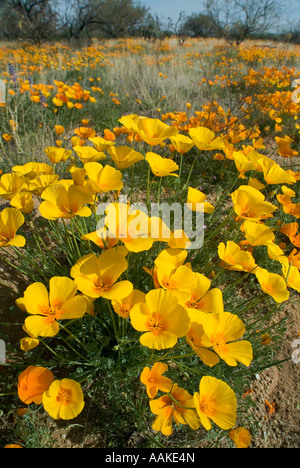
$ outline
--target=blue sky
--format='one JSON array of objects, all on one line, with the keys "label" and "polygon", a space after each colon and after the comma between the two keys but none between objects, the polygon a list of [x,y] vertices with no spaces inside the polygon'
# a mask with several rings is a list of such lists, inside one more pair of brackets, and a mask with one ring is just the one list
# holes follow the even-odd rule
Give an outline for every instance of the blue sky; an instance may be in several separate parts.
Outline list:
[{"label": "blue sky", "polygon": [[[202,0],[140,0],[141,3],[150,8],[152,13],[157,13],[161,17],[165,19],[172,16],[172,19],[176,19],[179,17],[179,13],[184,10],[187,15],[195,12],[199,12],[203,11],[203,4],[206,3]],[[300,0],[282,0],[281,4],[283,12],[283,22],[289,24],[294,23],[300,20]]]}]

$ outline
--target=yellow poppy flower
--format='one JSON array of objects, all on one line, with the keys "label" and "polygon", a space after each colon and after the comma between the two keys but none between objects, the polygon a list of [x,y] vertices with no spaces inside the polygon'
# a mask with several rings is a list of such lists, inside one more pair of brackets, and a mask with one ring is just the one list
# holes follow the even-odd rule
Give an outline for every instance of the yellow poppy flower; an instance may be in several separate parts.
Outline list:
[{"label": "yellow poppy flower", "polygon": [[35,178],[30,180],[24,184],[24,190],[29,191],[27,192],[32,192],[32,194],[40,196],[45,190],[45,189],[49,187],[57,184],[59,179],[59,175],[54,175],[43,174],[39,175]]},{"label": "yellow poppy flower", "polygon": [[290,295],[289,291],[287,290],[287,286],[285,280],[279,275],[275,273],[270,273],[268,270],[258,267],[255,272],[256,277],[259,282],[261,287],[264,292],[272,297],[277,303],[281,303],[288,300]]},{"label": "yellow poppy flower", "polygon": [[80,168],[73,165],[70,168],[69,166],[69,171],[71,175],[74,185],[78,185],[84,187],[86,182],[86,172],[85,168]]},{"label": "yellow poppy flower", "polygon": [[280,165],[275,163],[269,164],[267,159],[260,159],[259,162],[262,168],[265,180],[267,184],[295,184],[296,180],[294,176],[283,169]]},{"label": "yellow poppy flower", "polygon": [[89,138],[89,141],[91,141],[95,147],[97,151],[102,152],[106,151],[107,150],[111,147],[115,145],[115,141],[110,141],[105,139],[98,136],[96,137]]},{"label": "yellow poppy flower", "polygon": [[32,212],[34,208],[34,202],[32,197],[32,193],[26,192],[21,192],[16,195],[10,200],[10,204],[11,206],[16,208],[22,212],[27,214]]},{"label": "yellow poppy flower", "polygon": [[159,390],[167,393],[171,391],[173,385],[172,380],[162,375],[168,370],[167,364],[158,362],[156,362],[151,369],[149,367],[145,367],[142,372],[140,377],[140,381],[146,386],[148,397],[152,399],[155,398]]},{"label": "yellow poppy flower", "polygon": [[63,134],[65,130],[65,128],[63,126],[59,125],[55,125],[55,132],[57,136],[59,136]]},{"label": "yellow poppy flower", "polygon": [[185,265],[181,265],[174,269],[171,264],[160,262],[156,264],[157,280],[162,288],[177,296],[177,298],[183,302],[189,298],[191,294],[191,290],[196,287],[196,278],[195,274],[189,266]]},{"label": "yellow poppy flower", "polygon": [[50,165],[46,163],[30,162],[29,162],[22,165],[17,165],[12,167],[12,171],[20,174],[26,177],[26,181],[35,179],[37,177],[41,175],[53,175],[53,166]]},{"label": "yellow poppy flower", "polygon": [[298,234],[298,227],[299,227],[297,222],[293,223],[291,223],[283,225],[280,229],[280,232],[286,235],[294,246],[300,248],[300,234]]},{"label": "yellow poppy flower", "polygon": [[106,156],[104,152],[100,152],[94,148],[90,146],[83,146],[76,144],[73,148],[75,152],[79,158],[82,163],[85,164],[88,162],[97,162],[101,160],[106,159]]},{"label": "yellow poppy flower", "polygon": [[233,159],[235,163],[236,167],[240,174],[239,178],[245,178],[246,176],[245,177],[246,172],[251,171],[255,169],[253,161],[249,160],[242,151],[237,151],[239,152],[233,152]]},{"label": "yellow poppy flower", "polygon": [[57,107],[62,107],[64,103],[62,100],[56,97],[53,97],[52,102],[53,100],[53,104]]},{"label": "yellow poppy flower", "polygon": [[149,237],[154,240],[156,241],[165,242],[169,242],[169,241],[172,237],[172,233],[168,226],[166,224],[160,217],[153,216],[149,218]]},{"label": "yellow poppy flower", "polygon": [[271,244],[266,244],[267,246],[267,252],[270,259],[280,262],[282,264],[286,258],[284,252],[279,246],[274,243],[269,243]]},{"label": "yellow poppy flower", "polygon": [[25,337],[20,340],[20,349],[25,352],[27,352],[33,349],[38,346],[40,342],[38,339],[30,337]]},{"label": "yellow poppy flower", "polygon": [[44,409],[53,419],[57,420],[59,419],[68,420],[76,418],[82,411],[84,407],[84,398],[81,385],[72,379],[63,379],[60,381],[56,380],[52,383],[47,391],[43,395],[42,401]]},{"label": "yellow poppy flower", "polygon": [[[132,119],[132,124],[134,132],[138,134],[142,139],[144,141],[152,147],[160,144],[170,137],[177,135],[178,131],[176,127],[172,127],[166,124],[158,119],[154,119],[146,117],[140,117],[136,120]],[[124,126],[124,121],[120,120]]]},{"label": "yellow poppy flower", "polygon": [[288,257],[288,260],[290,264],[291,264],[300,270],[300,253],[297,249],[293,249],[293,250]]},{"label": "yellow poppy flower", "polygon": [[51,163],[56,164],[60,163],[61,161],[66,162],[70,156],[71,156],[72,152],[71,150],[66,150],[65,148],[50,146],[43,150],[46,154]]},{"label": "yellow poppy flower", "polygon": [[236,428],[229,431],[229,436],[230,438],[234,443],[237,448],[247,448],[250,446],[251,440],[251,435],[249,431],[243,427],[238,427],[240,428]]},{"label": "yellow poppy flower", "polygon": [[169,264],[170,266],[170,273],[173,273],[179,266],[183,265],[186,259],[188,254],[186,250],[178,249],[167,248],[167,249],[162,250],[155,260],[155,265],[158,267],[160,263],[165,264]]},{"label": "yellow poppy flower", "polygon": [[130,114],[128,115],[122,116],[119,120],[120,123],[127,129],[132,132],[135,132],[135,130],[137,126],[137,121],[138,121],[140,117],[136,114]]},{"label": "yellow poppy flower", "polygon": [[135,289],[129,294],[129,295],[123,298],[121,298],[115,299],[111,301],[112,306],[115,312],[124,319],[128,319],[130,312],[134,305],[140,302],[143,302],[145,298],[145,293],[139,290]]},{"label": "yellow poppy flower", "polygon": [[300,293],[300,273],[299,269],[291,264],[288,263],[288,259],[286,258],[287,259],[283,262],[282,273],[288,287],[293,289]]},{"label": "yellow poppy flower", "polygon": [[111,300],[115,299],[118,300],[131,294],[133,287],[132,283],[126,280],[117,282],[119,278],[129,266],[124,255],[114,249],[110,249],[103,252],[99,257],[94,254],[87,255],[78,260],[71,270],[71,276],[77,285],[79,290],[86,296],[94,298],[102,297]]},{"label": "yellow poppy flower", "polygon": [[207,213],[213,213],[214,211],[214,206],[208,202],[206,200],[207,196],[200,191],[191,187],[188,187],[187,203],[187,207],[193,211],[195,211]]},{"label": "yellow poppy flower", "polygon": [[67,188],[63,185],[52,185],[45,190],[44,190],[41,196],[45,201],[41,203],[39,209],[42,216],[47,219],[54,220],[61,218],[66,219],[70,219],[78,216],[83,217],[87,217],[91,216],[92,212],[90,208],[84,205],[93,203],[93,195],[80,186],[72,185]]},{"label": "yellow poppy flower", "polygon": [[243,185],[230,195],[232,199],[234,206],[234,210],[238,216],[244,219],[249,219],[257,222],[262,219],[266,219],[272,217],[274,211],[278,208],[265,200],[265,196],[259,191],[251,186],[247,186]]},{"label": "yellow poppy flower", "polygon": [[14,172],[6,174],[3,174],[0,179],[0,198],[3,198],[7,200],[11,200],[17,193],[19,193],[23,186],[25,182],[25,177],[21,174]]},{"label": "yellow poppy flower", "polygon": [[77,286],[70,278],[64,277],[52,277],[49,283],[49,293],[45,286],[41,283],[34,283],[27,288],[22,299],[22,304],[27,312],[30,316],[25,319],[25,326],[31,336],[35,338],[39,336],[50,337],[55,336],[59,331],[59,320],[73,319],[82,317],[86,313],[89,303],[85,297],[77,294]]},{"label": "yellow poppy flower", "polygon": [[241,226],[247,240],[251,246],[260,246],[269,244],[274,242],[275,236],[271,228],[263,224],[256,223],[252,221],[248,220]]},{"label": "yellow poppy flower", "polygon": [[11,136],[13,135],[7,134],[2,134],[2,138],[7,142],[11,141],[13,137]]},{"label": "yellow poppy flower", "polygon": [[199,386],[199,392],[194,393],[194,401],[196,410],[202,423],[206,430],[211,430],[212,426],[211,420],[222,429],[228,430],[235,426],[237,415],[237,401],[233,390],[224,382],[214,377],[206,376],[201,379]]},{"label": "yellow poppy flower", "polygon": [[92,128],[88,127],[79,127],[81,128],[76,128],[74,131],[74,133],[82,139],[87,139],[95,137],[96,133]]},{"label": "yellow poppy flower", "polygon": [[178,175],[173,173],[175,171],[179,169],[179,166],[172,159],[164,158],[157,154],[152,152],[148,152],[146,155],[146,160],[149,164],[151,168],[152,172],[155,176],[160,177],[171,176],[178,177]]},{"label": "yellow poppy flower", "polygon": [[201,424],[194,407],[195,405],[193,400],[193,396],[183,389],[174,384],[170,395],[165,395],[155,400],[150,400],[150,410],[157,416],[152,425],[153,430],[161,432],[166,436],[170,436],[173,432],[172,424],[173,418],[178,427],[181,424],[186,425],[188,424],[193,430],[197,430]]},{"label": "yellow poppy flower", "polygon": [[171,135],[170,140],[175,149],[179,154],[184,154],[191,150],[190,149],[194,147],[195,145],[194,141],[187,136],[182,134],[177,134],[176,136],[172,136]]},{"label": "yellow poppy flower", "polygon": [[134,164],[139,161],[144,160],[144,156],[140,153],[127,146],[120,146],[118,147],[112,146],[107,150],[111,157],[114,162],[119,170],[122,170],[132,166]]},{"label": "yellow poppy flower", "polygon": [[186,336],[186,341],[187,343],[197,355],[206,366],[212,367],[219,363],[220,359],[218,355],[213,351],[211,350],[212,344],[210,340],[206,334],[203,327],[203,323],[206,314],[198,310],[188,308],[188,312],[191,322],[189,330]]},{"label": "yellow poppy flower", "polygon": [[168,241],[168,245],[170,248],[177,249],[189,249],[191,245],[191,241],[190,240],[183,229],[175,229],[172,233],[171,231],[171,236],[169,240]]},{"label": "yellow poppy flower", "polygon": [[88,162],[84,166],[88,180],[85,185],[87,190],[93,193],[106,193],[112,191],[118,191],[123,188],[122,173],[114,168],[108,165],[104,166],[96,162]]},{"label": "yellow poppy flower", "polygon": [[81,239],[90,241],[92,242],[102,249],[110,249],[114,247],[118,244],[119,240],[118,238],[108,236],[108,230],[105,228],[98,230],[81,236]]},{"label": "yellow poppy flower", "polygon": [[250,178],[248,184],[250,186],[260,191],[261,190],[263,190],[266,186],[266,185],[261,183],[257,178]]},{"label": "yellow poppy flower", "polygon": [[245,251],[241,249],[239,245],[232,241],[227,241],[225,245],[222,241],[218,247],[218,253],[221,260],[220,266],[223,268],[234,271],[245,271],[252,272],[257,266],[255,260],[250,252]]},{"label": "yellow poppy flower", "polygon": [[203,321],[203,328],[205,333],[209,339],[215,352],[230,366],[237,366],[237,362],[240,362],[248,367],[253,359],[253,353],[251,343],[248,341],[241,339],[245,332],[245,326],[238,316],[225,311],[223,314],[206,314],[206,315]]},{"label": "yellow poppy flower", "polygon": [[151,348],[160,350],[173,347],[177,342],[178,338],[186,335],[188,331],[190,323],[189,317],[185,309],[178,302],[176,297],[168,291],[161,289],[155,289],[146,294],[144,302],[136,304],[132,309],[130,313],[130,317],[133,328],[141,332],[145,332],[140,338],[141,345]]},{"label": "yellow poppy flower", "polygon": [[225,148],[225,144],[222,138],[220,137],[215,138],[215,133],[209,129],[205,127],[197,127],[189,129],[189,135],[192,139],[199,150],[205,150],[209,151],[214,150],[221,150]]},{"label": "yellow poppy flower", "polygon": [[292,149],[291,146],[293,142],[293,141],[290,137],[286,135],[286,136],[282,138],[280,137],[275,137],[275,139],[278,145],[278,153],[283,157],[293,157],[298,156],[298,152],[297,151]]},{"label": "yellow poppy flower", "polygon": [[197,272],[194,273],[195,278],[195,282],[194,287],[191,287],[188,292],[183,291],[178,293],[177,296],[179,301],[185,308],[190,309],[196,309],[203,312],[220,314],[224,312],[224,307],[222,291],[217,288],[210,289],[211,281],[203,275]]},{"label": "yellow poppy flower", "polygon": [[114,237],[118,239],[126,246],[129,251],[138,252],[148,250],[153,246],[154,239],[150,238],[149,225],[149,218],[144,212],[137,210],[131,210],[127,204],[123,203],[114,203],[107,206],[104,222],[108,230],[108,237]]},{"label": "yellow poppy flower", "polygon": [[10,246],[21,247],[25,247],[26,241],[24,237],[16,234],[19,228],[24,224],[25,220],[23,215],[19,209],[13,208],[5,208],[0,214],[0,248]]}]

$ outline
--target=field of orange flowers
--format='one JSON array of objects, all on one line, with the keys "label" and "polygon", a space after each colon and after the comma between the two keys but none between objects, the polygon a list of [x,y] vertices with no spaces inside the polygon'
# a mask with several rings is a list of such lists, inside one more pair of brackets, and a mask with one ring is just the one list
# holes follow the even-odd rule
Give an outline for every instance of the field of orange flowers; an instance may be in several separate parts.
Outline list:
[{"label": "field of orange flowers", "polygon": [[[64,446],[65,435],[76,429],[80,446],[154,448],[195,447],[258,447],[259,422],[253,416],[252,381],[264,370],[289,362],[296,369],[300,361],[300,319],[293,325],[293,336],[287,336],[291,318],[282,312],[288,304],[299,307],[300,279],[300,157],[300,90],[300,48],[250,42],[236,49],[214,40],[192,40],[179,47],[174,40],[151,44],[137,39],[104,42],[79,50],[60,44],[37,47],[5,43],[0,49],[0,293],[1,341],[4,351],[0,365],[1,447],[38,448]],[[266,401],[266,416],[276,411],[273,402]],[[177,207],[176,217],[163,217],[168,208]],[[190,218],[193,229],[185,230],[185,219]],[[290,339],[285,357],[280,352]],[[299,431],[291,445],[298,447]]]}]

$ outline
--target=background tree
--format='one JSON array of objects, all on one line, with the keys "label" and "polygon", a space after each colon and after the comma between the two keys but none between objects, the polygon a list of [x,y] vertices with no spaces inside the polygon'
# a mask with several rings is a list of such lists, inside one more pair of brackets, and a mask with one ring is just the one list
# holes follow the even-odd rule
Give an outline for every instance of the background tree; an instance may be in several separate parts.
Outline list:
[{"label": "background tree", "polygon": [[172,34],[167,30],[166,26],[162,21],[160,17],[156,14],[153,15],[148,13],[140,23],[138,29],[138,33],[145,39],[154,42],[158,40],[162,42],[165,38]]},{"label": "background tree", "polygon": [[183,45],[189,35],[189,32],[186,26],[187,19],[186,15],[184,11],[181,11],[177,20],[178,21],[174,21],[170,18],[168,18],[168,29],[174,34],[177,39],[179,45]]},{"label": "background tree", "polygon": [[98,37],[111,38],[122,37],[133,34],[134,30],[138,26],[145,16],[147,12],[147,8],[138,3],[137,5],[131,0],[65,0],[64,2],[58,1],[60,10],[60,25],[67,38],[71,39],[80,40],[86,38],[91,41],[93,36]]},{"label": "background tree", "polygon": [[212,37],[215,33],[215,29],[210,17],[203,13],[194,13],[187,17],[185,24],[185,29],[189,37]]},{"label": "background tree", "polygon": [[269,30],[275,24],[278,14],[280,6],[277,0],[206,0],[206,13],[209,17],[217,34],[225,39],[230,44],[240,45],[245,39],[253,34],[263,33]]},{"label": "background tree", "polygon": [[19,39],[28,41],[38,45],[48,40],[55,33],[57,24],[57,15],[50,0],[0,0],[0,29],[4,37],[10,39]]}]

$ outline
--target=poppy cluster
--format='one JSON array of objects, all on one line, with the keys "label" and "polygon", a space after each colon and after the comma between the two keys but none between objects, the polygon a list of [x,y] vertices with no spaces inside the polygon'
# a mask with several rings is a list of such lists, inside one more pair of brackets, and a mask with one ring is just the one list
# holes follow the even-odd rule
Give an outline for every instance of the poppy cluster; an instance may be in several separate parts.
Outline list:
[{"label": "poppy cluster", "polygon": [[[167,112],[158,117],[129,113],[120,117],[117,126],[99,131],[85,118],[70,129],[59,123],[60,111],[79,110],[96,101],[91,92],[103,92],[90,77],[91,90],[77,82],[70,85],[55,79],[53,86],[35,85],[22,77],[28,71],[23,52],[13,51],[22,73],[14,74],[12,100],[18,93],[35,104],[43,102],[57,117],[53,132],[55,142],[42,150],[43,161],[32,161],[14,165],[0,176],[0,197],[6,205],[0,212],[0,258],[17,269],[14,255],[26,261],[39,276],[39,280],[30,282],[15,302],[24,315],[23,330],[26,334],[19,346],[28,359],[41,344],[57,358],[52,346],[68,346],[79,357],[90,350],[100,355],[103,346],[106,354],[125,353],[127,348],[148,358],[131,362],[137,369],[139,392],[145,391],[149,399],[148,412],[152,429],[166,437],[173,434],[175,425],[189,426],[192,430],[224,430],[237,447],[249,447],[251,439],[249,430],[238,426],[238,390],[234,386],[234,376],[254,364],[255,352],[252,341],[254,334],[248,333],[247,318],[227,304],[226,290],[245,283],[258,301],[268,301],[276,307],[300,291],[300,206],[297,189],[300,177],[292,163],[298,155],[295,138],[285,132],[285,124],[295,117],[300,108],[292,101],[288,86],[297,73],[287,68],[262,67],[260,71],[250,67],[245,71],[239,62],[251,63],[274,57],[274,51],[253,47],[236,51],[236,59],[229,59],[218,52],[216,66],[221,72],[212,80],[203,79],[199,86],[218,87],[237,86],[242,82],[247,91],[263,83],[266,88],[265,94],[249,93],[241,108],[241,119],[212,99],[193,113],[193,104],[187,103],[184,111]],[[95,371],[92,357],[86,377],[76,364],[74,374],[56,380],[54,366],[30,365],[18,376],[18,396],[25,405],[41,405],[52,419],[71,420],[84,410],[84,383]],[[75,55],[67,48],[60,50],[67,59],[65,68],[110,66],[109,58],[117,60],[125,53],[138,54],[146,65],[175,63],[170,48],[163,50],[164,58],[149,57],[133,40],[107,50],[92,47]],[[185,230],[168,224],[164,218],[144,210],[163,198],[165,202],[175,198],[186,204],[189,214],[203,215],[205,235],[201,253],[190,250],[192,241]],[[195,174],[212,163],[231,178],[230,189],[218,196],[214,181],[200,186]],[[254,109],[267,120],[277,136],[271,139],[276,158],[269,153],[269,143],[261,126],[247,121]],[[59,66],[55,49],[45,49],[43,58],[39,55],[41,70],[50,61],[54,68]],[[186,377],[179,381],[192,361],[199,377],[196,387]],[[11,135],[4,133],[1,137],[8,146],[17,134],[17,125],[13,120],[10,124]],[[199,53],[184,56],[184,63],[191,67],[200,60]],[[101,341],[89,342],[94,329],[103,327]],[[110,92],[109,96],[115,105],[122,106],[119,93]],[[89,330],[88,344],[78,339],[82,330]],[[267,349],[270,336],[265,334],[260,347]],[[33,245],[40,250],[36,258],[30,257]],[[50,233],[52,245],[47,247],[46,233]],[[35,61],[34,49],[28,52],[31,61]],[[138,176],[143,187],[134,186]],[[168,74],[160,73],[158,78],[168,79]],[[87,347],[76,352],[76,344]],[[60,273],[52,275],[53,264]],[[62,249],[61,256],[56,256],[56,249]],[[232,76],[226,73],[231,66]]]}]

